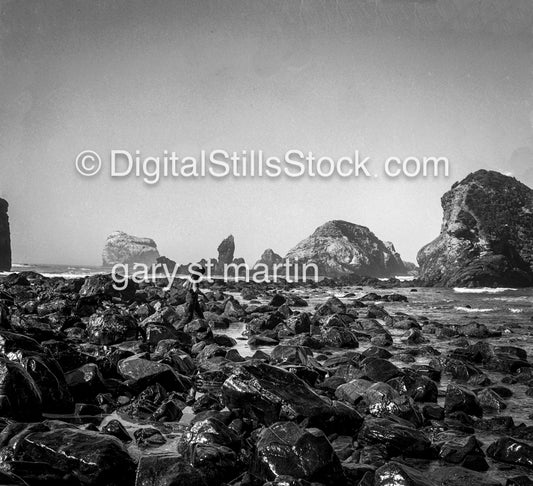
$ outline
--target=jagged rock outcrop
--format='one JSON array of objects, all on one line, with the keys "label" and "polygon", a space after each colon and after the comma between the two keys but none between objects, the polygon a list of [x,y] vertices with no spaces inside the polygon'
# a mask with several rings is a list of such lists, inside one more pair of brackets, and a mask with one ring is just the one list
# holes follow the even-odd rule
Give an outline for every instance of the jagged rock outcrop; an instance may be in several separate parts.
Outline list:
[{"label": "jagged rock outcrop", "polygon": [[12,263],[11,258],[11,251],[10,232],[8,212],[8,202],[0,198],[0,271],[10,271]]},{"label": "jagged rock outcrop", "polygon": [[160,256],[156,244],[152,239],[135,237],[121,231],[117,231],[108,236],[103,252],[102,258],[104,266],[109,266],[117,264],[121,264],[132,265],[136,263],[151,265],[155,264]]},{"label": "jagged rock outcrop", "polygon": [[157,257],[156,264],[159,267],[160,271],[162,267],[165,267],[167,271],[168,272],[172,273],[176,267],[177,263],[171,259],[165,256]]},{"label": "jagged rock outcrop", "polygon": [[420,250],[418,257],[421,278],[426,284],[444,286],[493,286],[520,287],[533,285],[533,190],[517,180],[494,171],[480,170],[470,175],[460,182],[454,184],[449,192],[442,197],[444,216],[440,236]]},{"label": "jagged rock outcrop", "polygon": [[300,263],[315,263],[318,267],[321,275],[333,277],[351,274],[356,274],[375,277],[388,277],[406,274],[405,266],[391,244],[386,244],[378,238],[366,227],[343,221],[336,220],[328,222],[316,229],[311,236],[302,241],[287,253],[286,259]]},{"label": "jagged rock outcrop", "polygon": [[217,248],[218,254],[218,263],[222,265],[232,263],[234,259],[235,245],[234,238],[232,234],[225,239],[221,243]]},{"label": "jagged rock outcrop", "polygon": [[273,270],[274,265],[279,264],[283,262],[283,257],[276,253],[271,249],[266,249],[261,256],[261,258],[257,261],[255,265],[265,265],[269,270]]}]

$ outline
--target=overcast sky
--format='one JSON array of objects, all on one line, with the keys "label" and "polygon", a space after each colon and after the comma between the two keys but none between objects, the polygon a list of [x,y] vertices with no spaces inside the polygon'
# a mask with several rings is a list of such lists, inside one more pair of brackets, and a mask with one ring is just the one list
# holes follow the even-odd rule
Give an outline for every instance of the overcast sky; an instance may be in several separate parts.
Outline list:
[{"label": "overcast sky", "polygon": [[[418,250],[438,235],[442,217],[440,198],[453,182],[482,167],[511,173],[533,186],[533,4],[527,0],[454,0],[416,1],[389,0],[303,1],[147,1],[15,0],[0,2],[0,195],[9,201],[14,261],[29,263],[99,264],[106,235],[117,229],[156,240],[161,253],[182,263],[216,255],[217,244],[230,233],[236,237],[236,254],[254,262],[266,247],[283,254],[317,227],[330,219],[342,219],[370,227],[380,239],[393,241],[405,260],[414,260]],[[105,155],[112,149],[139,150],[145,155],[161,155],[164,149],[188,156],[216,148],[238,151],[256,149],[277,156],[292,148],[338,157],[359,150],[378,164],[388,156],[447,156],[453,169],[450,178],[405,180],[372,179],[296,180],[235,179],[166,180],[151,188],[138,179],[112,180],[106,172],[90,179],[78,175],[73,164],[77,153],[88,148]]]}]

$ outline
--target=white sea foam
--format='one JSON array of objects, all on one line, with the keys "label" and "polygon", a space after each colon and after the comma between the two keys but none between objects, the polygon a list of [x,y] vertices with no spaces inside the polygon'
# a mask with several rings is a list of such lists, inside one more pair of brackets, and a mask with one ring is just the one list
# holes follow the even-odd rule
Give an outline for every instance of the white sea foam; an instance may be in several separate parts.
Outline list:
[{"label": "white sea foam", "polygon": [[498,309],[490,308],[472,308],[460,306],[456,307],[455,306],[455,310],[464,312],[473,313],[484,313],[493,312],[497,310]]},{"label": "white sea foam", "polygon": [[516,291],[519,289],[513,288],[491,288],[487,287],[475,288],[460,288],[458,287],[453,289],[455,293],[474,294],[481,294],[485,293],[490,294],[495,294],[502,293],[510,291]]}]

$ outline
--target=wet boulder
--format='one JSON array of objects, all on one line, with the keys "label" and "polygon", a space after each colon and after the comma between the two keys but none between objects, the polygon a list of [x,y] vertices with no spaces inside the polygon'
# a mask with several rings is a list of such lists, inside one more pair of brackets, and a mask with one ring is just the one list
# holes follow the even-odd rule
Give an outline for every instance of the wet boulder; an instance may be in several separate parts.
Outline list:
[{"label": "wet boulder", "polygon": [[37,387],[40,393],[42,401],[43,412],[48,413],[71,413],[74,407],[74,401],[69,389],[62,370],[58,363],[52,358],[44,354],[40,354],[29,352],[20,352],[17,360],[24,368],[33,380]]},{"label": "wet boulder", "polygon": [[90,342],[94,344],[105,345],[109,345],[137,338],[139,331],[136,320],[133,317],[121,314],[115,310],[108,310],[101,314],[93,314],[89,320],[86,331]]},{"label": "wet boulder", "polygon": [[10,360],[0,354],[0,416],[22,421],[40,420],[42,411],[42,399],[38,388],[33,379],[21,365]]},{"label": "wet boulder", "polygon": [[240,410],[248,416],[255,418],[260,422],[269,425],[283,419],[293,420],[298,418],[324,416],[332,413],[331,406],[314,391],[303,381],[293,374],[280,368],[262,363],[241,365],[222,385],[222,392],[224,403],[230,410]]},{"label": "wet boulder", "polygon": [[9,358],[11,353],[17,353],[22,350],[38,352],[42,352],[42,348],[38,342],[34,339],[17,333],[6,331],[0,331],[0,353],[5,355]]},{"label": "wet boulder", "polygon": [[346,480],[338,457],[324,433],[317,429],[304,429],[292,422],[278,422],[260,432],[254,457],[251,466],[252,475],[264,481],[272,481],[283,476],[291,476],[292,478],[325,484],[346,484]]},{"label": "wet boulder", "polygon": [[492,479],[488,473],[480,473],[464,467],[447,465],[448,466],[434,468],[432,472],[427,475],[429,480],[430,478],[436,486],[502,486],[502,483],[496,479]]},{"label": "wet boulder", "polygon": [[470,469],[478,471],[486,471],[489,467],[485,459],[485,455],[481,448],[482,445],[475,436],[464,436],[462,437],[456,437],[445,442],[441,447],[439,452],[439,456],[443,461],[461,466]]},{"label": "wet boulder", "polygon": [[45,463],[50,464],[62,475],[56,478],[55,484],[61,484],[62,477],[72,475],[83,485],[129,486],[134,483],[135,475],[135,463],[119,440],[111,436],[91,431],[78,429],[62,422],[47,422],[40,424],[32,424],[21,430],[14,429],[9,441],[4,441],[4,449],[1,455],[8,455],[12,461],[22,461],[32,463]]},{"label": "wet boulder", "polygon": [[178,455],[173,455],[165,454],[163,455],[145,455],[140,458],[136,475],[135,486],[207,486],[199,471],[185,461]]},{"label": "wet boulder", "polygon": [[311,321],[310,317],[308,313],[303,313],[301,314],[297,314],[292,316],[287,319],[286,324],[287,328],[294,334],[310,333]]},{"label": "wet boulder", "polygon": [[270,357],[273,364],[301,364],[305,365],[307,362],[307,358],[313,356],[313,352],[310,348],[302,346],[286,345],[277,345],[272,351]]},{"label": "wet boulder", "polygon": [[346,328],[338,327],[329,327],[321,329],[321,339],[325,346],[336,348],[357,348],[359,344],[355,335],[352,331]]},{"label": "wet boulder", "polygon": [[401,424],[393,420],[383,418],[367,419],[359,431],[358,439],[362,445],[373,446],[377,446],[382,445],[385,449],[390,457],[402,455],[409,457],[431,457],[433,453],[430,440],[423,432],[406,423]]},{"label": "wet boulder", "polygon": [[505,437],[499,439],[490,445],[486,452],[488,456],[497,461],[521,466],[533,469],[533,446],[509,437]]},{"label": "wet boulder", "polygon": [[137,429],[134,433],[134,437],[138,447],[145,449],[155,447],[159,447],[165,444],[166,440],[162,433],[158,430],[152,427],[142,427],[144,428]]},{"label": "wet boulder", "polygon": [[467,337],[480,339],[489,337],[492,335],[486,325],[475,321],[473,321],[459,328],[459,333]]},{"label": "wet boulder", "polygon": [[390,462],[376,469],[372,486],[438,486],[428,478],[427,475],[409,466],[395,462]]},{"label": "wet boulder", "polygon": [[122,377],[131,382],[131,385],[140,390],[149,386],[157,383],[161,385],[168,391],[187,392],[192,386],[191,380],[187,376],[181,375],[174,370],[170,365],[148,360],[137,356],[134,356],[121,360],[118,365],[118,371]]},{"label": "wet boulder", "polygon": [[401,394],[405,394],[411,398],[416,402],[431,402],[436,403],[438,396],[438,389],[437,385],[433,380],[414,371],[406,369],[408,370],[404,370],[405,374],[399,377],[394,378],[388,381],[388,384]]},{"label": "wet boulder", "polygon": [[376,417],[382,417],[388,415],[399,415],[400,411],[400,404],[401,398],[399,393],[386,383],[378,382],[371,386],[363,392],[363,397],[370,414]]},{"label": "wet boulder", "polygon": [[102,375],[98,366],[93,363],[89,363],[80,367],[65,374],[65,378],[70,392],[76,401],[84,403],[94,403],[95,398],[98,394],[106,391]]},{"label": "wet boulder", "polygon": [[485,388],[476,395],[483,410],[492,411],[490,410],[499,412],[507,408],[507,406],[505,402],[499,394],[489,388]]},{"label": "wet boulder", "polygon": [[127,443],[132,441],[131,437],[124,426],[119,420],[113,419],[106,424],[101,429],[102,433],[110,435],[115,437],[122,442]]},{"label": "wet boulder", "polygon": [[124,285],[118,285],[113,279],[111,275],[106,275],[100,274],[87,277],[82,286],[79,293],[80,298],[86,301],[97,302],[101,300],[109,300],[115,298],[119,298],[125,301],[130,301],[135,297],[135,293],[138,289],[138,284],[129,279],[124,290],[116,290]]},{"label": "wet boulder", "polygon": [[398,376],[402,375],[402,371],[388,360],[379,358],[370,357],[364,359],[361,363],[361,368],[364,375],[366,377],[373,381],[380,382],[385,382]]},{"label": "wet boulder", "polygon": [[483,413],[483,410],[476,395],[471,391],[463,387],[453,384],[449,384],[446,392],[444,409],[446,413],[461,412],[478,417],[482,417]]},{"label": "wet boulder", "polygon": [[361,401],[363,397],[366,390],[374,384],[368,380],[358,379],[354,379],[347,383],[344,383],[338,386],[335,391],[335,395],[338,399],[354,405]]},{"label": "wet boulder", "polygon": [[178,445],[178,451],[186,458],[190,460],[194,453],[194,447],[198,444],[206,443],[219,445],[228,447],[236,452],[240,451],[241,443],[239,436],[231,429],[218,419],[211,417],[194,423],[183,437]]}]

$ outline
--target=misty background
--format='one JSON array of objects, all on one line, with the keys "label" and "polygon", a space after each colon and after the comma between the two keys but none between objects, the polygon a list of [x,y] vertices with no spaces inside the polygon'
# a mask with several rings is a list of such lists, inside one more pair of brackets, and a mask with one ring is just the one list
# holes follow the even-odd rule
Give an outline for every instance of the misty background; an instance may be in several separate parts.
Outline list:
[{"label": "misty background", "polygon": [[[182,263],[215,256],[218,243],[231,232],[236,238],[236,254],[253,263],[268,246],[282,255],[326,220],[341,219],[370,227],[380,239],[393,241],[404,259],[414,261],[417,250],[437,236],[441,222],[440,196],[456,181],[478,168],[497,169],[533,186],[533,3],[528,0],[463,0],[260,1],[10,0],[0,2],[0,195],[9,201],[14,263],[99,264],[106,236],[116,229],[155,239],[161,253]],[[137,178],[111,179],[106,172],[88,180],[75,172],[74,159],[81,150],[92,149],[105,156],[114,148],[156,156],[166,150],[193,156],[203,150],[262,150],[268,155],[281,155],[291,148],[337,157],[358,150],[379,164],[389,156],[445,156],[451,161],[451,177],[436,179],[331,179],[168,179],[151,188]]]}]

